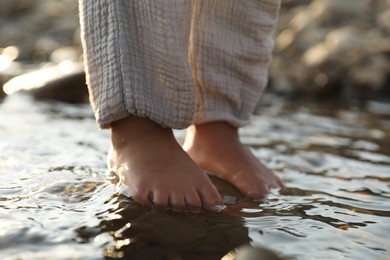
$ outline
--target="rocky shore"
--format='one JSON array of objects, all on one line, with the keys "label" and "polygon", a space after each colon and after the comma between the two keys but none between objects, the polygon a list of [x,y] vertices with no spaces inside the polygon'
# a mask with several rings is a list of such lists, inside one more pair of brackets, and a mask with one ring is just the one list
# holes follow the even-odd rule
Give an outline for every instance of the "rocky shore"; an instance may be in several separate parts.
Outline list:
[{"label": "rocky shore", "polygon": [[390,0],[284,0],[279,23],[275,37],[275,44],[274,59],[271,65],[271,86],[275,91],[287,94],[301,94],[319,97],[331,97],[340,96],[346,98],[357,98],[364,99],[390,93]]},{"label": "rocky shore", "polygon": [[[390,0],[283,0],[278,26],[275,32],[275,44],[274,57],[270,70],[269,89],[277,93],[322,98],[336,97],[362,99],[380,97],[390,94]],[[7,84],[6,92],[12,92],[16,90],[46,86],[61,89],[61,91],[52,91],[47,95],[39,94],[47,98],[59,98],[71,89],[85,87],[82,74],[82,52],[80,43],[77,0],[0,0],[0,36],[0,84],[13,80]],[[23,74],[26,83],[15,77]],[[86,99],[74,97],[69,99],[79,101]],[[72,83],[60,79],[70,77]],[[46,77],[42,70],[51,72]],[[5,96],[4,92],[0,90],[0,97]],[[85,91],[80,91],[78,95],[85,95]],[[53,75],[53,71],[57,71],[57,75]],[[53,77],[56,81],[53,85]]]}]

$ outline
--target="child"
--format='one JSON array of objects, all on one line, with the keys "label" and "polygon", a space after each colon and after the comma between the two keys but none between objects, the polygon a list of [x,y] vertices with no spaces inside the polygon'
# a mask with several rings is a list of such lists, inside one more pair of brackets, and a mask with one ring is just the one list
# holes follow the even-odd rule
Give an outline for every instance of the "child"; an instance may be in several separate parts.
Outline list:
[{"label": "child", "polygon": [[[248,124],[252,112],[267,82],[267,70],[271,58],[272,44],[271,32],[275,26],[280,0],[167,0],[163,1],[147,0],[79,0],[81,25],[87,77],[91,102],[100,128],[110,128],[112,141],[109,167],[121,177],[135,192],[133,199],[143,205],[160,209],[196,213],[205,211],[220,212],[223,208],[223,200],[204,170],[230,182],[245,195],[258,199],[268,193],[271,188],[279,188],[283,185],[274,173],[261,164],[249,150],[239,142],[238,128]],[[185,143],[182,148],[173,137],[172,128],[183,128],[188,127]]]}]

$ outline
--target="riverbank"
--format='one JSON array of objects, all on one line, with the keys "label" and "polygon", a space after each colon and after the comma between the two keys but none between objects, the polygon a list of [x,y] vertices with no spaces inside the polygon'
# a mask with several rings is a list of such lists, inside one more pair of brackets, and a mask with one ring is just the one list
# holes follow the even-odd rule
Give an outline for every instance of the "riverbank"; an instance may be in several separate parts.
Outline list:
[{"label": "riverbank", "polygon": [[[362,100],[390,96],[390,3],[386,0],[342,0],[283,0],[279,22],[274,34],[275,38],[274,58],[270,68],[269,91],[293,97],[313,97],[319,99],[340,98],[347,101],[353,99]],[[0,12],[0,21],[2,25],[0,29],[0,81],[6,82],[14,77],[29,72],[52,67],[68,68],[74,64],[82,64],[82,52],[80,43],[77,2],[69,0],[0,0],[2,8]],[[84,78],[80,77],[79,85],[83,83]],[[62,76],[59,72],[57,78]],[[0,92],[0,97],[5,94]]]}]

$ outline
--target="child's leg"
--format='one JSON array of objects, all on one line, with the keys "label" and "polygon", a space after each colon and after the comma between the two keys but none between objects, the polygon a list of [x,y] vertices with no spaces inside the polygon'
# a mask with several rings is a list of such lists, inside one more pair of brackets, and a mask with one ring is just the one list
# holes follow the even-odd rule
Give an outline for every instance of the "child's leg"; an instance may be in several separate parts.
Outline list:
[{"label": "child's leg", "polygon": [[280,0],[248,0],[244,1],[228,0],[203,1],[198,0],[193,2],[193,17],[191,30],[190,55],[190,63],[196,83],[196,107],[194,125],[189,129],[185,147],[191,157],[202,167],[231,182],[245,194],[255,197],[261,196],[268,192],[269,187],[281,187],[280,183],[277,177],[257,160],[238,140],[237,128],[249,123],[251,114],[267,82],[268,70],[273,44],[271,33],[276,23]]},{"label": "child's leg", "polygon": [[194,109],[194,93],[192,76],[187,61],[188,38],[190,25],[191,1],[178,1],[174,0],[156,1],[80,0],[81,24],[87,71],[87,78],[92,105],[98,122],[101,127],[111,127],[112,135],[112,152],[109,165],[135,192],[134,199],[142,204],[164,209],[197,212],[203,210],[220,211],[223,201],[206,175],[189,157],[175,140],[170,129],[187,127],[192,121]]},{"label": "child's leg", "polygon": [[191,0],[176,0],[156,1],[152,0],[136,1],[101,0],[79,0],[82,38],[90,98],[98,124],[104,128],[108,128],[110,123],[130,115],[149,118],[164,126],[174,128],[184,128],[191,124],[194,111],[194,91],[192,74],[187,61],[188,51],[188,40],[190,28]]}]

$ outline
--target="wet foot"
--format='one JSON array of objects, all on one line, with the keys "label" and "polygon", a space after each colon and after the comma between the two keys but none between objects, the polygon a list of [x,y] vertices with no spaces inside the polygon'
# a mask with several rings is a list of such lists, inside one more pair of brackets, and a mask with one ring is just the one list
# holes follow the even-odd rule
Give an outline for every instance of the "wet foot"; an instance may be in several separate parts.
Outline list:
[{"label": "wet foot", "polygon": [[112,124],[112,144],[111,151],[109,155],[109,168],[118,174],[122,181],[133,190],[134,194],[133,199],[144,206],[153,207],[163,210],[171,210],[179,212],[191,212],[196,213],[204,211],[208,211],[219,212],[222,208],[223,204],[223,200],[205,172],[196,165],[176,141],[171,129],[165,128],[148,119],[130,116]]},{"label": "wet foot", "polygon": [[225,122],[220,121],[196,125],[192,125],[187,132],[184,148],[190,156],[200,167],[233,184],[244,195],[257,199],[261,198],[275,188],[278,189],[283,186],[278,177],[270,170],[263,165],[251,152],[251,151],[240,142],[237,129]]}]

